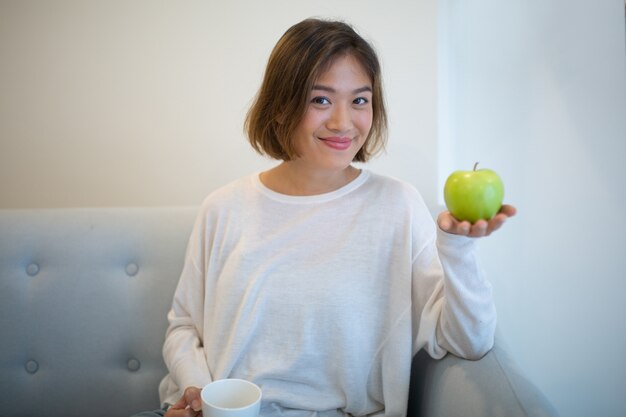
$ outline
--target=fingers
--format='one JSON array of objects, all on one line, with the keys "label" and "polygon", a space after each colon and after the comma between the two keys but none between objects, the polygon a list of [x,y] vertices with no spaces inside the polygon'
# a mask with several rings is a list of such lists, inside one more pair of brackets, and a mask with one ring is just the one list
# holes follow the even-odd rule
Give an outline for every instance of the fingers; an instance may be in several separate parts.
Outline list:
[{"label": "fingers", "polygon": [[490,227],[488,222],[484,220],[478,220],[475,224],[471,225],[470,229],[467,236],[472,237],[481,237],[488,236],[492,231]]},{"label": "fingers", "polygon": [[437,223],[442,230],[448,233],[472,237],[483,237],[488,236],[492,233],[501,228],[508,218],[516,215],[517,211],[515,207],[511,205],[502,205],[498,214],[488,221],[484,220],[479,220],[473,224],[466,221],[459,221],[452,216],[448,211],[441,213],[438,218]]},{"label": "fingers", "polygon": [[472,225],[466,221],[460,222],[453,217],[450,213],[446,211],[440,214],[437,221],[440,228],[447,233],[463,235],[469,235]]},{"label": "fingers", "polygon": [[510,205],[502,205],[501,210],[500,208],[499,214],[503,214],[507,217],[512,217],[516,215],[517,211],[517,210],[514,206]]},{"label": "fingers", "polygon": [[462,221],[462,222],[457,223],[456,230],[456,234],[467,236],[471,235],[472,228],[472,224],[470,222],[466,221]]},{"label": "fingers", "polygon": [[174,404],[172,405],[171,409],[183,409],[187,407],[187,404],[184,396],[183,396]]},{"label": "fingers", "polygon": [[514,206],[510,205],[503,205],[498,213],[492,219],[488,221],[487,226],[485,233],[480,236],[488,236],[495,231],[501,228],[504,223],[511,217],[516,216],[517,210]]},{"label": "fingers", "polygon": [[451,230],[453,221],[447,214],[447,212],[445,212],[440,214],[437,221],[439,226],[443,231],[448,232]]},{"label": "fingers", "polygon": [[201,390],[196,387],[188,387],[184,393],[184,398],[186,402],[192,410],[197,411],[201,411],[202,407],[201,396]]},{"label": "fingers", "polygon": [[198,387],[188,387],[184,392],[183,396],[171,407],[165,415],[165,417],[197,417],[202,416],[202,404],[200,395],[201,391]]}]

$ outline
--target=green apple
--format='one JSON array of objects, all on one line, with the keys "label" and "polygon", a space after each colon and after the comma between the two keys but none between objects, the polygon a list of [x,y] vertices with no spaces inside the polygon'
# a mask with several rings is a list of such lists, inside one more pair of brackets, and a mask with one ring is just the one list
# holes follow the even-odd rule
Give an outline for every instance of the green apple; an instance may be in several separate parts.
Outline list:
[{"label": "green apple", "polygon": [[444,187],[444,199],[450,213],[458,220],[471,222],[472,224],[481,219],[488,220],[492,218],[501,208],[504,195],[504,186],[498,174],[492,170],[488,169],[477,169],[477,162],[472,171],[456,171],[449,176]]}]

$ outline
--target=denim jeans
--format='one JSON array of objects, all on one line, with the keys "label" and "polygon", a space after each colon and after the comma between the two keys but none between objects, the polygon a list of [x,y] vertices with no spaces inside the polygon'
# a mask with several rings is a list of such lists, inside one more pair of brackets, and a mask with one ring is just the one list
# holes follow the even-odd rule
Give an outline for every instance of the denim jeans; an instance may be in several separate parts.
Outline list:
[{"label": "denim jeans", "polygon": [[152,411],[143,411],[137,414],[135,414],[130,417],[163,417],[168,409],[169,405],[165,405],[163,408]]}]

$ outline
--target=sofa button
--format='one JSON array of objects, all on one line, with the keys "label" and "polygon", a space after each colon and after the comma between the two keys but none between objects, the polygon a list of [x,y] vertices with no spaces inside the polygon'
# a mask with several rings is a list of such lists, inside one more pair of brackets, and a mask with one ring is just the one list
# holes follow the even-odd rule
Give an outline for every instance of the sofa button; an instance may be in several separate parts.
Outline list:
[{"label": "sofa button", "polygon": [[36,275],[39,273],[40,269],[39,265],[35,263],[30,263],[26,268],[26,273],[31,277]]},{"label": "sofa button", "polygon": [[141,366],[140,361],[134,358],[132,358],[128,360],[127,365],[128,370],[132,372],[135,372],[139,370]]},{"label": "sofa button", "polygon": [[125,270],[128,276],[135,276],[138,272],[139,268],[137,264],[133,263],[129,263],[126,267]]},{"label": "sofa button", "polygon": [[37,362],[33,360],[30,360],[26,362],[25,367],[26,371],[31,374],[37,373],[39,366]]}]

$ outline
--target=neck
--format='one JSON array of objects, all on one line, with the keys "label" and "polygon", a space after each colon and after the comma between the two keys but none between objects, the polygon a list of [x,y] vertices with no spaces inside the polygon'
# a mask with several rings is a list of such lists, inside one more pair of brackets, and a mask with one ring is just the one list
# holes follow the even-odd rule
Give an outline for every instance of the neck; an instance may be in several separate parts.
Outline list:
[{"label": "neck", "polygon": [[322,194],[334,191],[346,185],[358,177],[360,170],[350,165],[344,169],[337,171],[324,171],[308,169],[292,162],[284,162],[279,165],[269,170],[262,173],[260,178],[264,185],[272,190],[283,194],[297,196],[306,196]]}]

